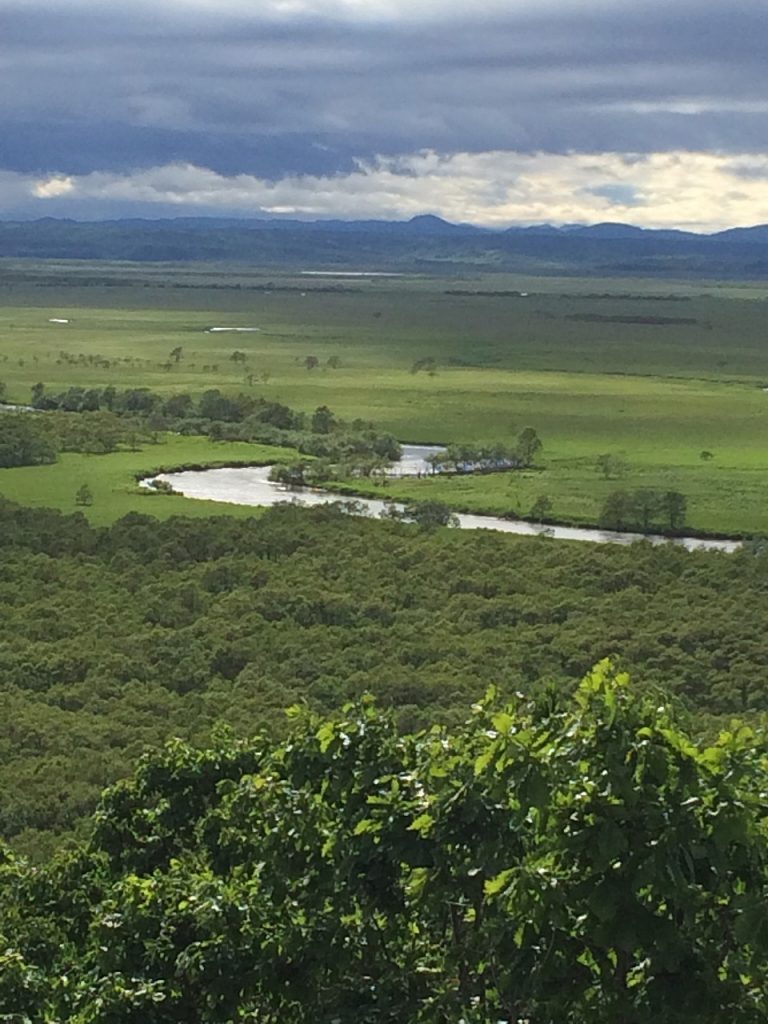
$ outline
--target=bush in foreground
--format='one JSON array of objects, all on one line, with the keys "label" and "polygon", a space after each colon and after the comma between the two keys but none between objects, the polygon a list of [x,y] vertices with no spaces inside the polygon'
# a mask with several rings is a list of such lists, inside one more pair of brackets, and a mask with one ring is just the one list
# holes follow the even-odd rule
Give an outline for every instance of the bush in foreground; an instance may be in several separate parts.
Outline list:
[{"label": "bush in foreground", "polygon": [[300,712],[291,738],[277,746],[265,740],[198,751],[178,743],[144,761],[134,778],[109,789],[95,817],[90,845],[36,871],[8,857],[0,865],[0,1007],[9,1020],[87,1024],[188,1024],[192,1022],[439,1024],[529,1020],[534,1024],[629,1024],[766,1020],[766,914],[765,762],[756,735],[744,728],[724,734],[709,748],[695,747],[662,704],[639,696],[604,662],[585,679],[567,708],[520,701],[500,709],[491,694],[463,729],[400,736],[388,716],[365,702],[337,720],[319,721]]}]

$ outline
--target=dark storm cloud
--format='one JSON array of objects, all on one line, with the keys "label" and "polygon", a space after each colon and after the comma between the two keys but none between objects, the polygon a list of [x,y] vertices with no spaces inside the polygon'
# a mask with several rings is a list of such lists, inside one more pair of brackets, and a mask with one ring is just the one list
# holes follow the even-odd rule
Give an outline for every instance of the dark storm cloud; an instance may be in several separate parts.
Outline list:
[{"label": "dark storm cloud", "polygon": [[249,132],[221,131],[213,127],[206,130],[180,130],[101,122],[94,124],[50,121],[46,122],[16,122],[7,128],[7,136],[0,144],[0,163],[5,169],[37,175],[53,170],[71,174],[86,174],[93,169],[114,170],[178,162],[188,162],[217,169],[221,174],[235,174],[247,168],[250,173],[268,179],[278,178],[287,173],[329,174],[353,169],[355,151],[343,140],[322,140],[309,136],[286,133],[272,136],[260,136]]},{"label": "dark storm cloud", "polygon": [[335,18],[297,10],[282,14],[268,3],[235,6],[223,0],[213,10],[173,0],[118,9],[100,2],[0,2],[0,168],[27,173],[115,171],[186,161],[227,174],[243,172],[274,180],[288,173],[326,174],[351,169],[354,157],[411,152],[427,148],[447,152],[499,150],[565,152],[649,152],[676,149],[734,152],[763,151],[768,143],[768,25],[762,0],[727,7],[709,0],[641,3],[483,3],[430,8],[415,1],[375,20],[338,5]]}]

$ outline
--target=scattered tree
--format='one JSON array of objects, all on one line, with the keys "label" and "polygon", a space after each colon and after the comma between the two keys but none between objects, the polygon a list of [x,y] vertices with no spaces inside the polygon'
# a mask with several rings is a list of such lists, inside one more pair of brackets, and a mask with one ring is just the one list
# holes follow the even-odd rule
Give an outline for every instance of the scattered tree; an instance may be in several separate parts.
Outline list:
[{"label": "scattered tree", "polygon": [[599,518],[599,525],[605,529],[619,530],[627,528],[632,520],[633,505],[629,492],[622,490],[618,490],[610,493],[604,501]]},{"label": "scattered tree", "polygon": [[630,528],[648,532],[657,523],[657,528],[679,531],[685,523],[687,504],[685,496],[677,491],[660,492],[649,488],[641,488],[633,491],[617,490],[608,495],[603,504],[599,520],[600,525],[605,528],[618,530]]},{"label": "scattered tree", "polygon": [[75,499],[75,503],[79,506],[91,506],[93,503],[93,494],[90,487],[87,483],[83,483],[76,492]]},{"label": "scattered tree", "polygon": [[155,478],[146,482],[148,488],[155,492],[170,495],[178,494],[179,492],[175,491],[172,484],[169,480],[159,478]]},{"label": "scattered tree", "polygon": [[425,460],[430,466],[433,472],[444,472],[467,473],[496,471],[522,468],[523,463],[517,446],[513,447],[498,443],[484,445],[453,443],[440,450],[429,454]]},{"label": "scattered tree", "polygon": [[531,467],[543,449],[543,445],[534,428],[530,427],[525,427],[518,437],[516,450],[522,467]]},{"label": "scattered tree", "polygon": [[269,479],[274,482],[279,483],[290,488],[301,487],[307,484],[306,474],[310,463],[303,461],[298,461],[293,463],[279,463],[274,465],[270,472]]},{"label": "scattered tree", "polygon": [[685,524],[687,509],[687,501],[685,495],[676,491],[666,491],[661,497],[661,507],[666,517],[669,528],[674,531],[680,530]]},{"label": "scattered tree", "polygon": [[540,522],[547,518],[551,512],[553,507],[553,503],[549,496],[545,495],[539,495],[530,509],[530,518],[536,521]]},{"label": "scattered tree", "polygon": [[654,518],[661,508],[661,495],[656,491],[649,488],[640,488],[631,492],[630,496],[633,521],[641,527],[643,531],[648,531]]},{"label": "scattered tree", "polygon": [[628,469],[628,463],[624,458],[618,455],[610,453],[605,453],[598,456],[596,460],[596,469],[603,474],[605,479],[619,478],[624,476]]},{"label": "scattered tree", "polygon": [[311,420],[311,429],[314,433],[321,434],[328,434],[332,432],[337,424],[335,417],[333,413],[328,406],[324,405],[317,408],[313,414]]},{"label": "scattered tree", "polygon": [[442,527],[456,527],[460,524],[458,518],[448,506],[441,502],[432,500],[408,502],[399,517],[404,520],[414,522],[424,531],[430,531]]}]

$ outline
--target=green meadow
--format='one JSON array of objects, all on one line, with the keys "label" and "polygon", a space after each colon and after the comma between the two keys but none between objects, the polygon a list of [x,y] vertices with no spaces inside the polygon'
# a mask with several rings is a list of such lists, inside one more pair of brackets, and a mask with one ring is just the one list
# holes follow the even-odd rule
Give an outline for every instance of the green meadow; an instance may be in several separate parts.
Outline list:
[{"label": "green meadow", "polygon": [[[205,437],[180,437],[160,434],[160,443],[148,446],[141,451],[121,451],[108,455],[62,453],[56,464],[36,467],[7,468],[0,470],[0,495],[27,506],[54,507],[66,512],[81,511],[95,525],[106,525],[131,512],[140,512],[164,519],[174,515],[205,517],[215,514],[253,515],[253,509],[212,501],[188,501],[178,495],[169,495],[138,487],[137,477],[149,475],[164,468],[198,465],[229,465],[241,463],[268,463],[279,458],[291,457],[293,453],[284,449],[240,443],[212,443]],[[74,498],[82,484],[87,484],[93,497],[93,505],[79,506]]]},{"label": "green meadow", "polygon": [[[236,267],[15,262],[0,265],[0,376],[10,400],[24,403],[38,380],[54,391],[71,385],[131,387],[146,386],[161,392],[248,391],[309,411],[325,403],[343,418],[368,418],[406,442],[512,441],[525,426],[534,426],[545,446],[536,471],[389,484],[391,496],[438,497],[458,509],[525,514],[540,494],[551,498],[554,520],[594,522],[607,492],[620,488],[651,487],[680,490],[688,497],[688,524],[695,530],[732,534],[768,532],[768,392],[767,286],[623,279],[530,278],[507,275],[411,276],[366,279],[310,276]],[[200,438],[171,438],[160,447],[108,456],[65,456],[57,466],[1,471],[0,492],[19,501],[70,507],[78,484],[87,481],[96,495],[90,516],[103,523],[135,507],[160,515],[209,513],[209,506],[177,498],[135,494],[134,472],[193,462],[260,461],[263,454],[242,454]],[[620,480],[605,480],[595,469],[595,457],[606,452],[622,456],[628,468]],[[258,328],[250,331],[210,331],[215,327]]]}]

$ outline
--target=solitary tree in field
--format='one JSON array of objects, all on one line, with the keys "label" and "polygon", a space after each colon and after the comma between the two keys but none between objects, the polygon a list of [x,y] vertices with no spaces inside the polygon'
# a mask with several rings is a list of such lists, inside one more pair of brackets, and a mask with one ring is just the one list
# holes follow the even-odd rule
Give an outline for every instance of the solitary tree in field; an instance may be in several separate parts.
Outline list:
[{"label": "solitary tree in field", "polygon": [[542,443],[538,436],[536,431],[531,427],[526,427],[520,434],[517,441],[517,456],[520,462],[521,466],[526,467],[532,466],[543,448]]},{"label": "solitary tree in field", "polygon": [[317,357],[313,355],[309,355],[304,359],[304,364],[307,370],[311,370],[315,369],[319,365],[319,361]]},{"label": "solitary tree in field", "polygon": [[620,456],[610,453],[603,453],[598,456],[596,460],[596,469],[603,474],[605,479],[617,478],[624,476],[628,468],[627,461]]},{"label": "solitary tree in field", "polygon": [[178,364],[182,358],[183,350],[182,346],[176,346],[169,354],[169,359]]},{"label": "solitary tree in field", "polygon": [[236,350],[231,353],[230,359],[233,363],[238,364],[244,364],[247,358],[245,353],[239,350]]},{"label": "solitary tree in field", "polygon": [[75,499],[75,503],[79,506],[91,506],[93,503],[93,494],[88,484],[87,483],[83,483],[76,492]]},{"label": "solitary tree in field", "polygon": [[539,495],[530,509],[530,517],[534,520],[540,522],[544,519],[551,513],[553,506],[552,500],[546,495]]}]

